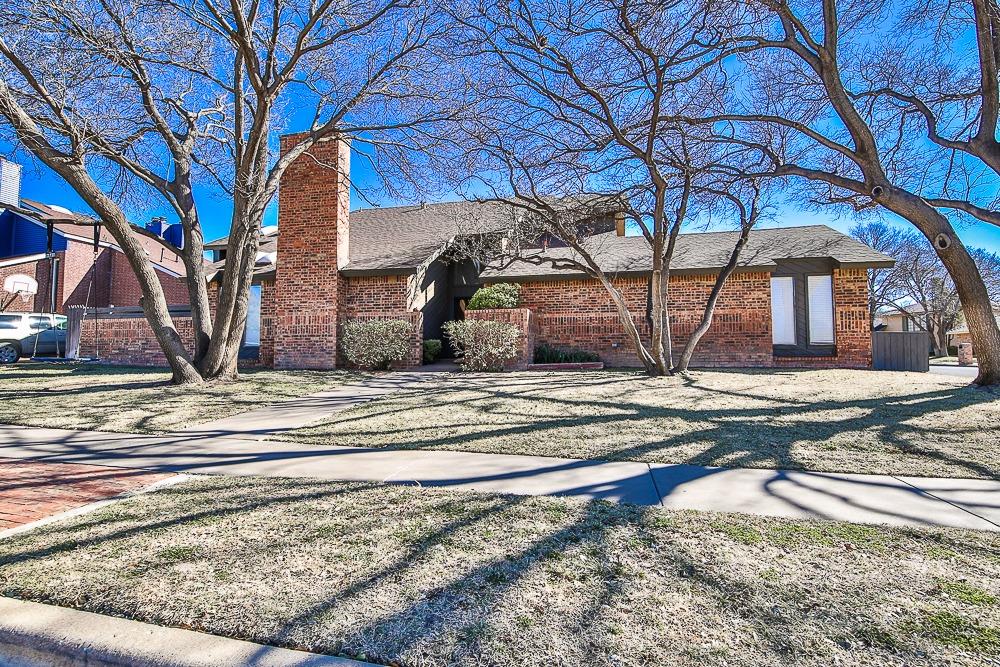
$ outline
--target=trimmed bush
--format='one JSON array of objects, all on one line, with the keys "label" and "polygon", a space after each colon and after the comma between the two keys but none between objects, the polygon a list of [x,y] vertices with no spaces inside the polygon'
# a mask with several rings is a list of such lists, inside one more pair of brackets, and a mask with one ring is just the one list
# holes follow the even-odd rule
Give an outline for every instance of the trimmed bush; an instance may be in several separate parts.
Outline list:
[{"label": "trimmed bush", "polygon": [[509,323],[481,320],[448,321],[444,326],[445,336],[452,348],[463,370],[476,371],[502,371],[505,363],[516,358],[520,351],[519,339],[522,333],[518,327]]},{"label": "trimmed bush", "polygon": [[534,355],[534,363],[538,364],[559,363],[580,363],[599,362],[600,358],[598,354],[589,351],[574,349],[564,349],[558,348],[545,344],[541,344],[535,348]]},{"label": "trimmed bush", "polygon": [[393,319],[375,319],[373,320],[349,320],[344,323],[341,332],[341,348],[348,361],[364,369],[377,370],[389,370],[393,363],[402,362],[409,354],[414,325],[405,320]]},{"label": "trimmed bush", "polygon": [[434,362],[439,358],[443,348],[442,341],[437,339],[428,339],[423,341],[423,361],[426,365]]},{"label": "trimmed bush", "polygon": [[521,288],[519,284],[509,283],[500,283],[478,289],[471,298],[467,306],[468,310],[501,309],[509,309],[518,307],[521,302]]}]

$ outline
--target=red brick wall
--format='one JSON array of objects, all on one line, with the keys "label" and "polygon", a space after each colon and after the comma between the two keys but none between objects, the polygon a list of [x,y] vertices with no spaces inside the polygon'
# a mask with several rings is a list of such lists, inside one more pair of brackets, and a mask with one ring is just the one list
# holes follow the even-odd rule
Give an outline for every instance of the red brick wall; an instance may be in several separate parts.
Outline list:
[{"label": "red brick wall", "polygon": [[507,364],[507,368],[514,370],[524,370],[533,360],[537,334],[537,329],[534,316],[531,310],[527,308],[518,308],[514,309],[501,309],[467,310],[464,318],[471,320],[497,321],[513,324],[521,331],[519,356]]},{"label": "red brick wall", "polygon": [[[693,361],[694,366],[742,366],[871,367],[871,336],[867,310],[867,278],[865,269],[835,269],[833,274],[837,355],[829,357],[772,358],[770,296],[770,274],[765,272],[737,273],[730,277],[720,295],[711,327],[698,346]],[[603,287],[596,280],[531,281],[522,285],[523,305],[534,311],[538,330],[537,341],[560,347],[582,349],[597,352],[608,365],[638,365],[636,355],[624,333],[613,304]],[[675,356],[680,353],[687,339],[698,323],[715,279],[713,275],[700,276],[672,276],[668,295]],[[634,317],[640,334],[648,344],[650,330],[645,318],[648,288],[646,278],[624,278],[615,283],[622,292]]]},{"label": "red brick wall", "polygon": [[[613,303],[603,286],[597,280],[532,281],[522,284],[523,305],[533,310],[537,318],[538,342],[566,348],[582,349],[595,352],[609,365],[638,365],[636,354],[624,332]],[[771,365],[770,303],[770,277],[767,272],[733,274],[723,289],[717,305],[712,327],[702,339],[694,358],[693,365],[714,366],[744,366]],[[672,276],[668,295],[675,354],[679,354],[687,338],[697,325],[716,276]],[[625,298],[641,335],[648,344],[650,329],[645,317],[649,282],[644,277],[630,277],[614,281]]]},{"label": "red brick wall", "polygon": [[393,276],[380,276],[353,277],[342,279],[343,297],[341,311],[343,315],[348,316],[359,314],[393,313],[404,313],[410,310],[407,306],[408,276],[403,275]]},{"label": "red brick wall", "polygon": [[[167,366],[166,359],[144,316],[120,317],[101,315],[96,319],[88,312],[82,324],[80,351],[80,357],[91,358],[99,357],[104,363],[115,365]],[[190,317],[172,317],[175,327],[182,339],[187,342],[189,351],[193,348],[193,331]]]},{"label": "red brick wall", "polygon": [[[346,179],[349,167],[349,145],[345,142],[337,141],[316,146],[289,166],[282,177],[279,192],[279,224],[278,251],[280,266],[276,275],[274,365],[279,368],[334,368],[337,362],[337,331],[341,284],[338,268],[347,262],[347,243],[349,227],[349,188]],[[281,137],[281,152],[285,155],[301,138],[301,134]]]},{"label": "red brick wall", "polygon": [[[41,312],[47,309],[49,296],[48,285],[50,267],[49,260],[41,260],[33,262],[0,268],[0,288],[2,288],[4,279],[14,274],[25,274],[35,279],[38,284],[38,292],[24,303],[20,297],[15,298],[6,309],[7,312]],[[0,300],[6,302],[11,295],[0,290]]]},{"label": "red brick wall", "polygon": [[[410,321],[415,327],[414,335],[411,339],[411,351],[406,360],[396,367],[403,368],[419,367],[422,363],[423,323],[422,313],[413,311],[408,308],[408,275],[396,276],[372,276],[341,278],[339,321],[341,326],[347,319],[401,319]],[[341,354],[340,362],[346,365],[346,360]]]},{"label": "red brick wall", "polygon": [[274,367],[275,328],[276,316],[276,290],[274,281],[263,281],[261,285],[261,308],[260,341],[258,361],[260,365],[267,367]]},{"label": "red brick wall", "polygon": [[[115,251],[108,251],[110,255],[111,274],[110,287],[106,303],[97,304],[101,306],[138,306],[142,295],[139,282],[126,256],[122,253]],[[183,278],[173,276],[157,270],[158,275],[168,305],[188,305],[188,297],[186,285]]]},{"label": "red brick wall", "polygon": [[[141,293],[137,279],[124,254],[119,251],[102,247],[98,256],[96,276],[93,271],[93,254],[91,245],[69,240],[67,250],[56,253],[58,262],[58,272],[55,312],[66,313],[65,308],[72,305],[88,305],[92,307],[125,306],[138,306]],[[0,286],[4,277],[13,274],[26,274],[35,278],[39,285],[38,293],[24,305],[19,298],[7,309],[13,312],[43,312],[52,308],[49,302],[49,282],[50,260],[42,259],[35,262],[0,268]],[[175,277],[161,271],[157,272],[169,306],[187,305],[188,301],[186,284],[183,277]]]}]

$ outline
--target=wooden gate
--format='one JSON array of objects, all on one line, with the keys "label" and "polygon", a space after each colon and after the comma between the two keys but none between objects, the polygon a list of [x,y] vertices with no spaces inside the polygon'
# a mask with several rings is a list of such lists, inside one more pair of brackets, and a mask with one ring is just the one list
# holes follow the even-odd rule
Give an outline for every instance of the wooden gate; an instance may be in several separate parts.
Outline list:
[{"label": "wooden gate", "polygon": [[872,333],[872,349],[873,367],[877,370],[911,371],[924,372],[929,371],[929,338],[927,332],[895,332],[880,331]]},{"label": "wooden gate", "polygon": [[70,359],[77,359],[79,355],[82,331],[82,325],[86,315],[86,309],[84,306],[74,305],[66,308],[67,320],[66,347],[65,358]]}]

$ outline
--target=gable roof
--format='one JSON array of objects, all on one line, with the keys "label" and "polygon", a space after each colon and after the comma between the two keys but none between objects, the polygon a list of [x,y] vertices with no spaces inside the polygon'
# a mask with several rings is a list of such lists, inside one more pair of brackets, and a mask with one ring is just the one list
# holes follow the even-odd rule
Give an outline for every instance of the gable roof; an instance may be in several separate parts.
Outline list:
[{"label": "gable roof", "polygon": [[[434,260],[457,235],[499,226],[512,215],[509,205],[493,202],[485,203],[461,201],[428,204],[362,209],[350,211],[349,234],[349,261],[340,272],[346,276],[414,274],[422,266]],[[261,237],[260,253],[276,253],[279,228],[276,232]],[[266,264],[259,260],[255,275],[262,278],[273,274],[277,264],[273,262]],[[206,249],[225,249],[229,237],[223,237],[205,244]],[[211,265],[216,272],[224,269],[225,259]]]},{"label": "gable roof", "polygon": [[[500,202],[452,202],[353,210],[350,214],[349,262],[340,272],[346,276],[413,274],[439,256],[457,235],[500,228],[511,219],[513,208]],[[828,258],[841,267],[888,267],[893,265],[893,259],[844,234],[824,225],[753,230],[741,258],[740,268],[770,270],[782,259]],[[672,266],[674,272],[710,272],[724,266],[736,241],[738,231],[680,234]],[[652,251],[643,237],[619,237],[613,232],[593,235],[589,244],[607,272],[621,274],[650,272]],[[581,272],[516,261],[507,267],[485,267],[483,278],[513,280],[582,276]],[[571,258],[575,253],[570,247],[528,250],[527,258]],[[266,234],[262,239],[261,252],[276,252],[278,233]],[[275,271],[276,263],[259,260],[255,274],[263,277]],[[227,237],[206,244],[206,248],[224,248]],[[225,267],[223,260],[212,266],[218,271]]]},{"label": "gable roof", "polygon": [[[6,207],[23,218],[40,225],[51,223],[55,234],[64,238],[81,243],[93,244],[94,224],[100,225],[99,243],[101,247],[112,248],[120,252],[121,250],[111,233],[96,218],[60,207],[22,198],[20,207]],[[157,268],[175,276],[185,276],[186,270],[177,248],[155,234],[133,223],[132,229],[150,261]]]},{"label": "gable roof", "polygon": [[457,235],[499,227],[511,217],[511,206],[496,202],[484,203],[464,201],[408,206],[362,209],[350,212],[349,262],[342,271],[344,276],[413,273],[422,265],[436,258]]},{"label": "gable roof", "polygon": [[[774,270],[780,261],[795,259],[828,259],[841,268],[891,267],[894,259],[824,224],[795,227],[754,229],[751,233],[739,260],[738,267],[743,270]],[[671,266],[671,273],[709,273],[717,270],[726,264],[739,235],[736,231],[679,234]],[[652,267],[652,253],[649,245],[642,236],[618,236],[612,232],[592,236],[585,246],[606,273],[620,275],[649,273]],[[570,247],[530,250],[508,266],[487,267],[482,274],[485,279],[524,280],[584,276],[580,270],[551,267],[550,260],[577,260],[578,254]]]}]

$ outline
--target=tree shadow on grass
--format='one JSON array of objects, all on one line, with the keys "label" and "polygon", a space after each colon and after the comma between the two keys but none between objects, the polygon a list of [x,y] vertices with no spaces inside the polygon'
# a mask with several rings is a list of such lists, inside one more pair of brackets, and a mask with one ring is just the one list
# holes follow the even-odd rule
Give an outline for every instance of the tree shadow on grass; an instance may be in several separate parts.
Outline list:
[{"label": "tree shadow on grass", "polygon": [[[578,519],[554,529],[509,554],[448,574],[445,581],[431,583],[404,608],[371,620],[328,643],[303,647],[390,663],[415,664],[418,656],[428,664],[494,664],[496,647],[490,644],[497,632],[508,653],[540,664],[536,651],[552,650],[550,646],[535,647],[511,634],[509,612],[504,607],[517,601],[521,583],[533,576],[553,576],[545,571],[553,562],[571,562],[579,552],[596,554],[598,564],[583,577],[583,586],[553,584],[574,601],[560,600],[583,611],[554,619],[543,614],[543,618],[560,626],[546,629],[545,637],[557,643],[561,637],[575,644],[557,648],[559,659],[576,664],[601,664],[614,653],[628,650],[628,637],[617,647],[614,639],[601,631],[605,611],[616,606],[622,589],[633,584],[611,563],[614,548],[609,545],[609,535],[616,530],[639,528],[639,539],[649,539],[659,560],[655,566],[677,580],[676,584],[754,627],[775,659],[790,657],[801,648],[796,639],[810,616],[809,606],[803,612],[806,591],[778,583],[751,582],[722,573],[723,568],[707,565],[704,556],[690,552],[679,540],[658,539],[647,531],[656,511],[616,507],[597,501],[588,503]],[[272,642],[301,648],[292,640],[302,628],[320,625],[349,600],[377,594],[377,585],[387,578],[422,580],[421,568],[429,546],[506,509],[500,507],[444,525],[433,538],[420,543],[391,566],[357,582],[307,610],[283,621]],[[856,642],[871,642],[872,629],[879,629],[882,621],[875,610],[858,607],[836,612],[837,622]],[[631,659],[649,665],[687,647],[663,644],[648,653]],[[869,648],[886,649],[875,641]],[[857,600],[866,597],[858,589]]]},{"label": "tree shadow on grass", "polygon": [[[613,391],[609,385],[630,381],[627,376],[594,380],[540,380],[508,387],[481,379],[459,387],[468,395],[455,400],[453,386],[420,393],[419,403],[386,399],[299,432],[297,439],[378,446],[379,437],[391,449],[444,449],[671,463],[803,469],[810,463],[799,460],[792,450],[798,442],[836,442],[837,456],[844,459],[843,472],[857,472],[854,459],[865,453],[877,456],[866,472],[885,472],[897,454],[920,457],[964,470],[967,475],[996,480],[1000,470],[989,462],[961,459],[948,449],[961,444],[962,429],[946,424],[919,423],[926,415],[992,403],[1000,397],[961,387],[936,389],[907,395],[843,400],[828,399],[800,400],[752,395],[753,388],[732,391],[701,385],[688,376],[683,384],[708,396],[732,397],[731,406],[712,407],[652,405]],[[408,425],[387,430],[380,422],[390,417],[404,417],[416,407],[425,411],[439,404],[441,421],[420,424],[415,415]],[[556,395],[553,391],[602,385],[608,385],[608,399],[577,399]],[[857,434],[856,441],[863,442],[872,432],[886,451],[852,450],[851,434]],[[478,418],[463,420],[455,407],[463,407]],[[573,438],[573,428],[579,433],[579,441],[564,443],[559,439]],[[633,442],[622,447],[612,440],[631,438]],[[684,448],[707,445],[702,451],[692,454]],[[967,434],[982,436],[981,429],[969,428]],[[770,405],[744,405],[748,399]]]},{"label": "tree shadow on grass", "polygon": [[[235,634],[255,641],[336,653],[365,654],[370,659],[427,664],[490,664],[501,642],[509,655],[537,658],[553,648],[512,627],[511,606],[525,602],[523,586],[539,586],[539,576],[557,589],[560,604],[579,613],[563,614],[545,608],[536,615],[549,626],[541,636],[560,640],[573,652],[547,656],[581,664],[597,664],[629,642],[630,637],[615,639],[605,628],[609,612],[641,621],[622,593],[644,591],[649,576],[659,583],[645,595],[681,591],[741,621],[733,627],[752,627],[759,636],[759,644],[778,661],[795,655],[802,627],[812,621],[816,594],[780,582],[759,581],[728,572],[726,562],[690,548],[691,531],[675,533],[673,513],[597,501],[574,504],[567,511],[561,502],[504,496],[476,496],[465,505],[461,496],[407,511],[406,493],[391,500],[398,509],[389,510],[384,520],[394,522],[431,512],[441,521],[429,531],[415,533],[387,563],[347,581],[307,608],[281,607],[282,591],[272,590],[277,606],[264,605],[282,617],[261,619],[265,637],[249,618]],[[294,505],[333,499],[363,509],[382,485],[291,481],[276,482],[258,495],[255,486],[242,491],[237,481],[208,478],[190,498],[182,486],[156,492],[177,501],[163,513],[146,512],[140,519],[130,518],[127,504],[61,525],[52,526],[0,546],[0,570],[74,550],[108,544],[112,553],[124,552],[124,542],[144,536],[167,543],[201,525],[200,539],[212,539],[204,525],[220,519],[238,527],[249,512],[290,510]],[[878,609],[848,604],[854,596],[849,580],[838,594],[847,606],[821,612],[836,616],[834,625],[857,642],[868,642],[883,618]],[[992,550],[973,533],[905,531],[919,546],[951,548],[973,559]],[[499,532],[485,539],[481,531],[527,521],[550,506],[569,512],[564,519],[551,517],[538,534],[516,537]],[[416,581],[400,606],[387,613],[375,612],[384,584]],[[665,661],[670,652],[685,649],[651,630],[653,646],[632,661],[648,664]],[[453,561],[452,569],[443,569],[435,554],[452,543],[462,544],[470,557]],[[372,609],[355,628],[336,623],[342,609]],[[642,573],[616,568],[615,557],[639,551]],[[567,580],[559,565],[576,563],[581,552],[589,562],[579,579]],[[280,563],[293,558],[298,545],[279,535],[275,541]],[[125,600],[109,609],[126,615],[147,614],[141,620],[157,621],[157,610],[138,612]],[[211,613],[190,615],[199,629],[216,632]],[[146,567],[141,574],[155,588],[159,567]],[[646,599],[647,613],[659,613],[656,601]],[[334,533],[323,538],[341,540],[351,536]],[[876,662],[883,646],[871,644]],[[857,590],[856,600],[866,600],[865,591]],[[313,643],[303,646],[301,637],[313,637]],[[474,540],[484,538],[481,554]],[[305,507],[295,509],[300,521]]]}]

